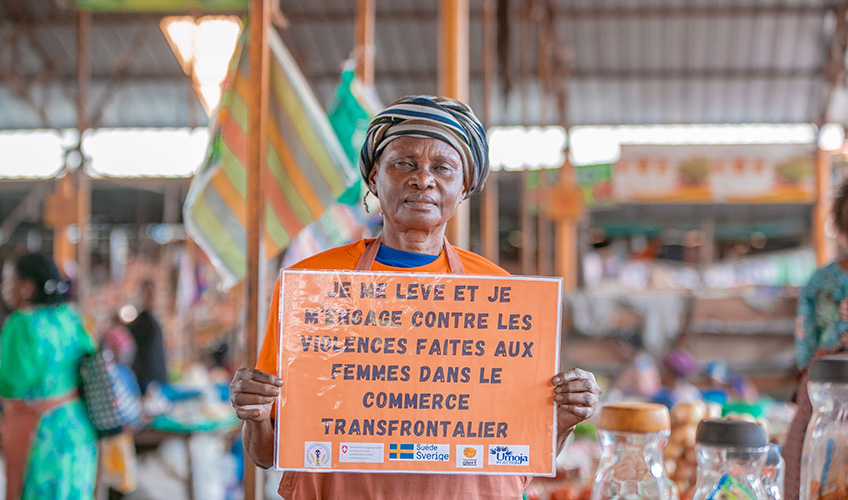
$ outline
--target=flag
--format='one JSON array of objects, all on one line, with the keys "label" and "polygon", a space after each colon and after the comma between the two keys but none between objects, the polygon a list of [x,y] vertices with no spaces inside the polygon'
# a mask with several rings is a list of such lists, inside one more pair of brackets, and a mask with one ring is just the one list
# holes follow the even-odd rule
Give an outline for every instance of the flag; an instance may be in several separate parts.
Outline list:
[{"label": "flag", "polygon": [[[379,208],[375,198],[371,198],[368,211],[364,209],[363,201],[367,188],[359,176],[356,182],[341,195],[336,203],[331,204],[323,216],[303,230],[294,240],[286,252],[282,264],[286,267],[314,254],[355,240],[377,231],[380,221],[376,214]],[[377,112],[383,108],[372,89],[366,88],[354,74],[353,61],[347,61],[344,66],[334,100],[328,113],[328,118],[353,169],[358,172],[359,153],[366,136],[368,124]]]},{"label": "flag", "polygon": [[[300,231],[323,216],[326,209],[359,180],[359,172],[350,163],[323,110],[276,32],[272,28],[268,33],[271,60],[269,71],[270,85],[264,214],[265,224],[263,236],[265,257],[272,257],[285,250]],[[247,42],[243,34],[230,68],[221,104],[215,118],[205,159],[191,185],[184,208],[186,230],[208,256],[228,289],[246,274],[246,169],[248,142],[246,97],[249,92]]]}]

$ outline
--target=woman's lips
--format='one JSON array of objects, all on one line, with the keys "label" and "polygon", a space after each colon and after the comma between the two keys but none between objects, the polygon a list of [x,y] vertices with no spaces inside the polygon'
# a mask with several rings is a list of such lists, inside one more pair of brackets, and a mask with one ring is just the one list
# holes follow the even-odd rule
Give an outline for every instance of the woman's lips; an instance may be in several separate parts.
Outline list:
[{"label": "woman's lips", "polygon": [[404,202],[409,205],[424,207],[426,206],[435,205],[435,200],[429,197],[423,196],[411,196],[404,199]]}]

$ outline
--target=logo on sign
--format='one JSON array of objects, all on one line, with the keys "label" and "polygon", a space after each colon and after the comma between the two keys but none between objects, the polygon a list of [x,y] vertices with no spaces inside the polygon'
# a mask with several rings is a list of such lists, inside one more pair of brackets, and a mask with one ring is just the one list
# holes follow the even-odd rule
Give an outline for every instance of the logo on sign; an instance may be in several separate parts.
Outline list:
[{"label": "logo on sign", "polygon": [[456,445],[456,468],[482,468],[484,456],[482,445]]},{"label": "logo on sign", "polygon": [[305,448],[304,467],[320,468],[331,468],[331,462],[330,443],[320,442],[305,442]]},{"label": "logo on sign", "polygon": [[405,460],[421,462],[447,462],[450,458],[450,449],[449,445],[397,443],[389,445],[389,460]]},{"label": "logo on sign", "polygon": [[400,443],[393,443],[389,445],[389,460],[414,460],[414,451],[415,445],[410,443],[398,444]]},{"label": "logo on sign", "polygon": [[519,446],[497,445],[489,448],[489,465],[503,465],[524,466],[529,465],[529,446]]},{"label": "logo on sign", "polygon": [[346,454],[348,450],[348,449],[347,445],[342,445],[341,450],[343,454]]}]

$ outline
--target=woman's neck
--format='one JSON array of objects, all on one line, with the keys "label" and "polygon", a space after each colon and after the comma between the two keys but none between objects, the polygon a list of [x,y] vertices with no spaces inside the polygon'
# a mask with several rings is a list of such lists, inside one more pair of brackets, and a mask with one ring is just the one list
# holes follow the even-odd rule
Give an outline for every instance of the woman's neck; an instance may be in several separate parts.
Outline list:
[{"label": "woman's neck", "polygon": [[442,250],[444,238],[444,227],[432,232],[411,230],[403,231],[393,230],[389,227],[384,226],[381,243],[393,249],[421,254],[432,255],[439,255]]}]

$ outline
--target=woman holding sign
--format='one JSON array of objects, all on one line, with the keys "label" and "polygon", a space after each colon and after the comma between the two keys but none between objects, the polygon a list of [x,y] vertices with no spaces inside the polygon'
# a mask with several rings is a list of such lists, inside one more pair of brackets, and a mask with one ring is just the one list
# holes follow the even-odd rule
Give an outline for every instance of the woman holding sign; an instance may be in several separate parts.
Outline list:
[{"label": "woman holding sign", "polygon": [[[481,190],[488,173],[488,147],[483,127],[468,106],[452,99],[428,96],[411,96],[396,101],[372,120],[360,155],[360,171],[370,190],[380,201],[384,216],[383,234],[374,240],[363,240],[318,254],[295,265],[294,269],[351,270],[436,274],[508,276],[506,271],[480,256],[451,246],[444,235],[447,222],[454,214],[463,200]],[[525,476],[373,473],[314,473],[286,471],[278,491],[286,499],[403,498],[407,500],[436,498],[489,499],[518,499],[531,478]],[[241,368],[231,382],[231,400],[239,418],[244,420],[243,439],[248,454],[259,467],[273,466],[275,447],[273,404],[285,381],[273,375],[277,369],[277,332],[279,328],[279,287],[275,287],[265,336],[256,369]],[[576,424],[592,416],[598,401],[599,389],[592,374],[577,368],[554,375],[552,391],[557,410],[557,444],[559,451]]]}]

